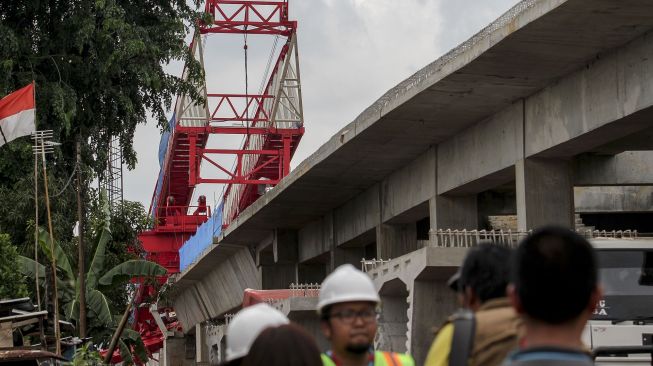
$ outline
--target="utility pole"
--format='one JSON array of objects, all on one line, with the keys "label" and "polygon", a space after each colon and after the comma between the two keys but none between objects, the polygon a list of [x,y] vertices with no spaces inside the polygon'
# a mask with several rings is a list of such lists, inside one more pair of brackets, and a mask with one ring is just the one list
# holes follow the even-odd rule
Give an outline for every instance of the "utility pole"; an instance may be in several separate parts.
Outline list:
[{"label": "utility pole", "polygon": [[111,359],[119,341],[129,317],[130,312],[135,298],[135,294],[130,300],[124,312],[120,322],[113,335],[110,343],[109,347],[105,356],[104,363],[106,364],[110,364]]},{"label": "utility pole", "polygon": [[46,131],[35,131],[35,137],[36,143],[34,149],[35,154],[40,154],[42,161],[42,169],[44,184],[45,199],[49,233],[51,257],[51,267],[53,279],[53,292],[54,316],[55,347],[57,355],[61,355],[61,339],[59,319],[59,306],[57,284],[57,278],[56,255],[50,206],[48,184],[46,163],[45,154],[53,152],[53,147],[60,144],[45,140],[52,138],[53,133],[50,129]]},{"label": "utility pole", "polygon": [[[35,238],[34,245],[35,277],[35,287],[37,299],[37,307],[38,311],[41,311],[40,275],[38,264],[39,262],[38,258],[39,222],[39,213],[38,190],[38,153],[34,153],[34,200],[35,210],[34,233]],[[43,325],[44,321],[41,317],[39,320],[39,333],[41,349],[47,350],[47,344]],[[38,147],[38,134],[34,133],[32,136],[35,146]]]},{"label": "utility pole", "polygon": [[86,311],[86,296],[85,275],[85,257],[84,234],[84,215],[82,199],[82,190],[81,153],[81,134],[77,140],[76,146],[77,202],[78,228],[78,273],[79,295],[79,337],[82,339],[86,337],[87,320]]}]

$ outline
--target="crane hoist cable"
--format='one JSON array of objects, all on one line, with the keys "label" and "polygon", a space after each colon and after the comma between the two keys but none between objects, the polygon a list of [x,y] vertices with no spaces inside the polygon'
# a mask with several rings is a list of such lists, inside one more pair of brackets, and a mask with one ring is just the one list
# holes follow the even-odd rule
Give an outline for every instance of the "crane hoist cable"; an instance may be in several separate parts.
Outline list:
[{"label": "crane hoist cable", "polygon": [[244,60],[245,82],[245,121],[247,130],[247,134],[249,137],[249,103],[248,98],[249,100],[248,91],[248,55],[247,32],[247,26],[245,26],[245,32],[243,36],[244,38]]}]

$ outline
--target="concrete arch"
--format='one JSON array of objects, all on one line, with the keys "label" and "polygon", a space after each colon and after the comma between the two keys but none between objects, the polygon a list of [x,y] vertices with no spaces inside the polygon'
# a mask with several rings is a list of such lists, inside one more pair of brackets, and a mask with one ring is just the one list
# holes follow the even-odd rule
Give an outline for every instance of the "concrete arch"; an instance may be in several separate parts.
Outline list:
[{"label": "concrete arch", "polygon": [[381,299],[381,310],[378,323],[379,327],[375,343],[376,347],[381,350],[397,352],[406,352],[408,325],[408,312],[409,304],[408,299],[409,293],[407,285],[397,278],[385,283],[384,283],[379,292]]}]

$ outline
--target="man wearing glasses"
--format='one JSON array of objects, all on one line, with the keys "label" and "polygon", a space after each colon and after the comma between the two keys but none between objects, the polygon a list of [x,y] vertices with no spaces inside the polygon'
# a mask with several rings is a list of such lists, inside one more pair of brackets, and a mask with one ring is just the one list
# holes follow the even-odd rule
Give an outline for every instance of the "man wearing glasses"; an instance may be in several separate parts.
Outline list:
[{"label": "man wearing glasses", "polygon": [[317,310],[321,318],[321,330],[331,345],[331,349],[322,355],[323,366],[414,366],[414,360],[409,355],[373,350],[373,343],[377,329],[377,313],[376,308],[380,301],[379,295],[375,289],[371,279],[364,273],[358,270],[348,263],[339,267],[325,279],[321,286]]}]

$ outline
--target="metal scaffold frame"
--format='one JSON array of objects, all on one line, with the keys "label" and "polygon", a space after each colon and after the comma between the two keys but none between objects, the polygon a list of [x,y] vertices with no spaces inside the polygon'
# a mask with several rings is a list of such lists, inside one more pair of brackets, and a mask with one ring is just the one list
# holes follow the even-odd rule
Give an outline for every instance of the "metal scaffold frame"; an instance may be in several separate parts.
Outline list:
[{"label": "metal scaffold frame", "polygon": [[[289,174],[291,160],[304,132],[304,121],[296,30],[297,22],[288,19],[288,1],[226,0],[207,0],[205,10],[210,15],[197,22],[199,30],[193,37],[189,49],[195,60],[204,70],[215,63],[204,63],[204,52],[211,37],[240,35],[244,40],[245,68],[245,92],[218,93],[208,89],[205,80],[196,88],[207,102],[201,104],[186,94],[179,95],[168,128],[163,134],[159,148],[160,172],[150,206],[153,228],[138,235],[148,259],[164,266],[169,273],[158,280],[162,285],[169,276],[179,272],[181,252],[186,260],[189,256],[197,255],[248,206]],[[265,74],[259,93],[249,93],[247,78],[247,37],[252,35],[274,37],[274,43]],[[161,327],[154,322],[166,309],[150,311],[148,307],[138,306],[134,316],[134,328],[142,334],[148,349],[152,353],[161,348],[165,334],[172,330],[178,330],[180,324],[174,319],[168,318]],[[205,196],[199,196],[197,204],[191,202],[197,184],[224,184],[223,202],[212,213]],[[238,148],[210,147],[206,144],[211,136],[221,144],[230,136],[241,136],[242,144]],[[154,292],[152,285],[139,283],[134,303],[142,305],[148,293]],[[220,156],[232,157],[235,162],[233,168],[225,166]],[[182,73],[182,79],[188,79],[190,71],[187,66]]]},{"label": "metal scaffold frame", "polygon": [[108,147],[107,162],[106,168],[100,183],[101,188],[106,192],[109,205],[112,209],[120,206],[124,200],[123,187],[123,162],[122,151],[118,137],[112,137]]}]

